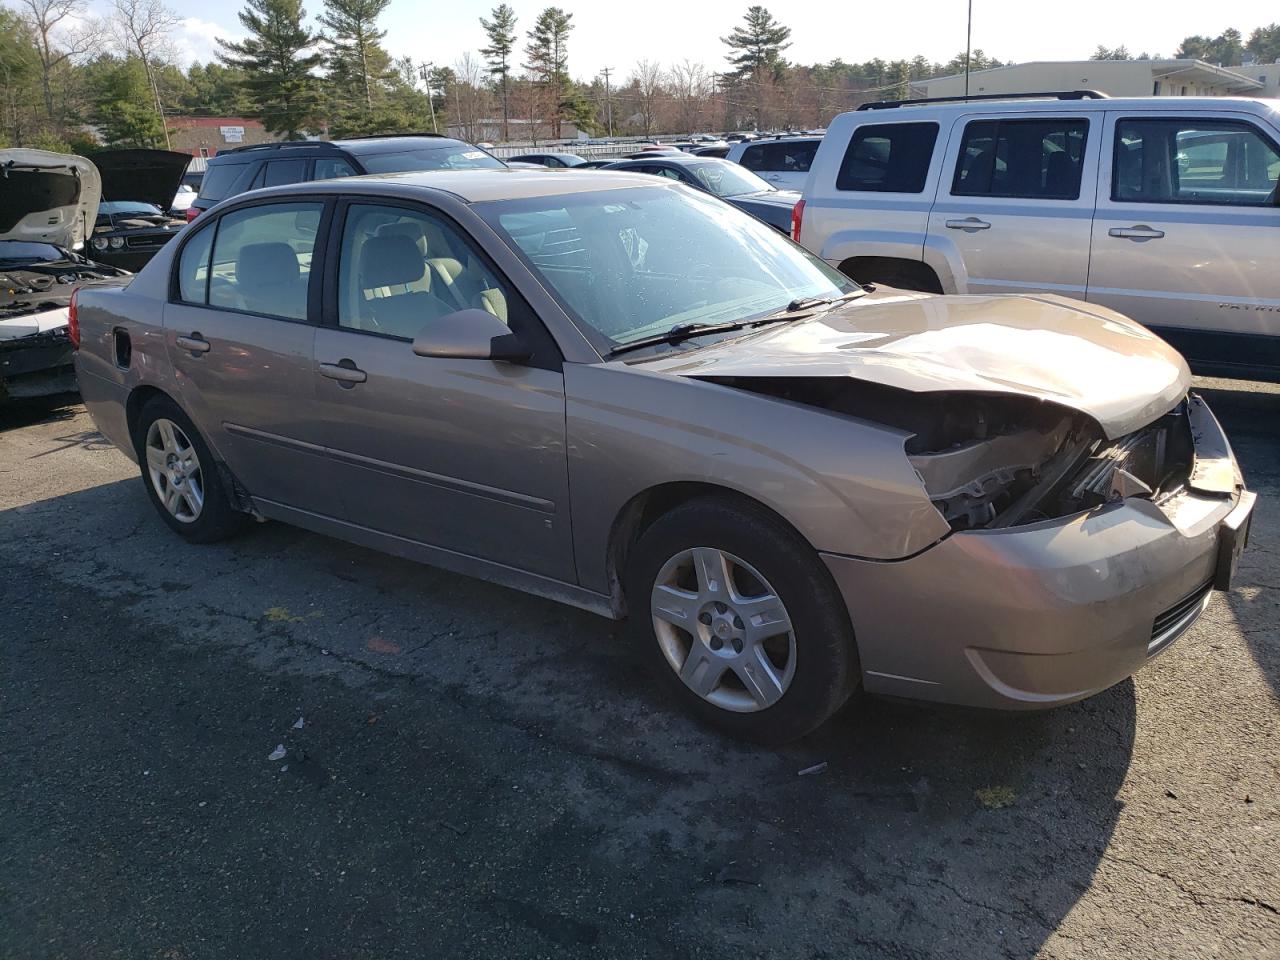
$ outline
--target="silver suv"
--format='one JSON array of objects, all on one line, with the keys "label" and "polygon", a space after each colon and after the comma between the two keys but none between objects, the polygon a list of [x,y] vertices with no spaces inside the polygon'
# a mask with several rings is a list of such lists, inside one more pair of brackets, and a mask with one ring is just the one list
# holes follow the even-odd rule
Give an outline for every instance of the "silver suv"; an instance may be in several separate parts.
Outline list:
[{"label": "silver suv", "polygon": [[816,152],[823,138],[816,137],[781,137],[772,139],[737,142],[730,147],[725,158],[741,165],[768,181],[778,189],[799,190],[803,188]]},{"label": "silver suv", "polygon": [[1228,98],[1118,98],[1082,91],[1023,99],[1002,98],[873,104],[835,118],[813,162],[794,230],[803,245],[857,280],[949,294],[1048,291],[1113,307],[1153,329],[1184,353],[1198,373],[1280,380],[1280,210],[1277,206],[1280,149],[1280,116],[1274,101]]}]

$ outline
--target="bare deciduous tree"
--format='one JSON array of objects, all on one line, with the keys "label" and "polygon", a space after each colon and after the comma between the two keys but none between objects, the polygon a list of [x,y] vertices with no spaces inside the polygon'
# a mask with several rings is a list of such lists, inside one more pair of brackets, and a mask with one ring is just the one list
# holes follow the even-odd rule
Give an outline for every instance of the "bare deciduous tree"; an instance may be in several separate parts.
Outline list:
[{"label": "bare deciduous tree", "polygon": [[[117,41],[125,53],[139,58],[146,73],[153,95],[158,116],[164,124],[162,101],[156,76],[157,64],[174,59],[169,36],[180,21],[175,12],[164,4],[163,0],[114,0],[114,12],[111,23]],[[169,147],[169,132],[165,125],[165,144]]]},{"label": "bare deciduous tree", "polygon": [[686,59],[682,63],[673,65],[670,71],[671,91],[679,112],[679,123],[686,132],[693,133],[706,122],[704,114],[714,90],[713,79],[704,65]]},{"label": "bare deciduous tree", "polygon": [[99,31],[86,15],[87,8],[85,0],[21,0],[21,16],[31,30],[40,59],[42,91],[47,119],[54,120],[53,77],[56,71],[65,64],[73,64],[99,48]]},{"label": "bare deciduous tree", "polygon": [[644,136],[649,137],[654,133],[654,122],[658,103],[663,94],[662,86],[665,79],[665,75],[660,65],[646,59],[637,62],[632,72],[631,81],[637,91],[638,111],[640,115]]}]

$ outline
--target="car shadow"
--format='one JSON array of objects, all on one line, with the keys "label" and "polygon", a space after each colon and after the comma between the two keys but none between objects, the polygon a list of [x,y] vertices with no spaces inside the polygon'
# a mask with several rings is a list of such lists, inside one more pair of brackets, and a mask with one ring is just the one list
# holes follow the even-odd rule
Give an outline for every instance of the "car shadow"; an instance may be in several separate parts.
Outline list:
[{"label": "car shadow", "polygon": [[[325,797],[283,819],[248,800],[236,810],[234,845],[269,832],[286,848],[306,846],[347,789],[323,771],[364,769],[399,756],[369,724],[395,710],[397,738],[420,745],[449,734],[430,762],[453,801],[443,810],[427,806],[414,768],[358,779],[359,797],[345,806],[343,835],[383,837],[394,823],[448,821],[450,861],[427,868],[419,858],[373,861],[392,916],[399,896],[453,882],[449,871],[499,863],[480,885],[485,899],[465,905],[475,948],[514,926],[533,939],[507,956],[526,955],[538,943],[558,956],[593,956],[600,941],[632,945],[635,955],[909,956],[1034,956],[1089,887],[1116,824],[1135,735],[1135,688],[1129,680],[1089,700],[1048,713],[1010,715],[859,699],[811,737],[788,747],[764,749],[727,740],[694,724],[663,699],[628,654],[618,625],[580,611],[272,523],[225,544],[194,548],[171,535],[130,478],[0,512],[0,561],[32,564],[50,583],[51,618],[60,602],[99,606],[191,653],[218,683],[187,743],[182,690],[189,678],[167,675],[157,652],[131,665],[121,648],[107,647],[121,676],[142,670],[159,714],[174,714],[165,749],[180,757],[232,749],[239,765],[244,746],[217,739],[265,685],[287,705],[317,700],[299,685],[321,679],[345,702],[313,738],[296,772]],[[323,909],[305,906],[313,926],[329,910],[337,923],[366,892],[354,876]],[[265,900],[282,895],[252,868],[255,847],[238,882]],[[530,804],[550,821],[535,843],[521,832]],[[185,809],[151,809],[148,822],[181,822]],[[83,669],[94,675],[97,641],[85,637]],[[109,768],[123,761],[103,739],[98,761]],[[56,746],[48,746],[41,762],[57,766]]]},{"label": "car shadow", "polygon": [[55,396],[27,399],[0,399],[0,433],[44,422],[74,419],[81,411],[79,394],[60,394]]},{"label": "car shadow", "polygon": [[1258,494],[1248,547],[1242,558],[1236,582],[1226,597],[1227,607],[1248,644],[1253,657],[1276,697],[1280,697],[1280,568],[1280,512],[1276,511],[1280,495],[1280,385],[1239,383],[1225,380],[1200,380],[1196,386],[1222,424],[1243,471],[1247,486]]}]

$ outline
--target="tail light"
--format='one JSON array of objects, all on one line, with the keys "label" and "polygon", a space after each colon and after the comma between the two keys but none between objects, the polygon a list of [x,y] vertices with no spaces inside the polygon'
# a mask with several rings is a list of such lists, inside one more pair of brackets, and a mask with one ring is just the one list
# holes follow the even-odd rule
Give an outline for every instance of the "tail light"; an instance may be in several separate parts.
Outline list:
[{"label": "tail light", "polygon": [[802,199],[798,201],[793,209],[791,219],[791,237],[795,242],[800,243],[803,214],[806,201]]},{"label": "tail light", "polygon": [[202,211],[194,206],[189,206],[185,212],[185,220],[189,223],[195,220]]},{"label": "tail light", "polygon": [[78,350],[80,346],[81,338],[77,307],[78,287],[72,293],[68,309],[68,333],[73,349]]}]

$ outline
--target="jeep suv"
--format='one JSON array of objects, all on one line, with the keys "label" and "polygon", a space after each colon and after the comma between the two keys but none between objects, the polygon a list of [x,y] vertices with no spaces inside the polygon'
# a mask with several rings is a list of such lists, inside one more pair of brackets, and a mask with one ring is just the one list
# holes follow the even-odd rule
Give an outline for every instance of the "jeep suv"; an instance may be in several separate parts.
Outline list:
[{"label": "jeep suv", "polygon": [[189,222],[220,201],[256,188],[358,175],[407,171],[500,168],[506,165],[487,152],[466,142],[433,134],[413,134],[353,138],[331,141],[294,141],[246,146],[221,151],[210,160],[197,197],[185,213]]},{"label": "jeep suv", "polygon": [[783,137],[765,140],[741,141],[730,146],[724,158],[739,163],[779,189],[799,191],[803,188],[812,162],[822,137]]},{"label": "jeep suv", "polygon": [[1155,330],[1184,353],[1197,373],[1280,380],[1280,209],[1276,202],[1280,168],[1280,115],[1274,101],[1236,98],[1110,98],[1090,90],[1059,93],[868,104],[833,121],[812,165],[793,223],[793,234],[803,245],[856,280],[941,293],[1053,292],[1113,307]]}]

